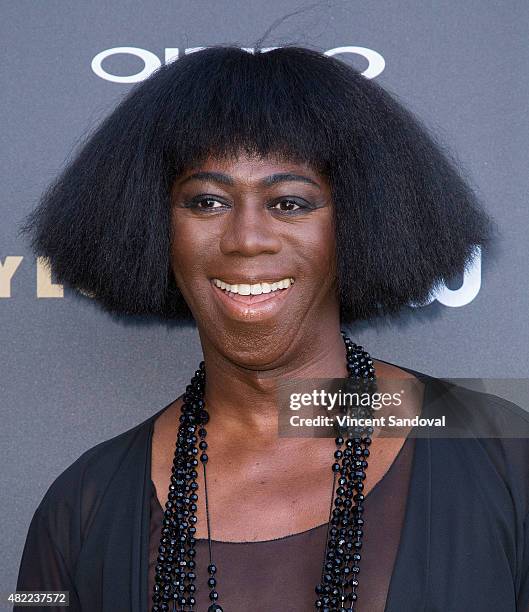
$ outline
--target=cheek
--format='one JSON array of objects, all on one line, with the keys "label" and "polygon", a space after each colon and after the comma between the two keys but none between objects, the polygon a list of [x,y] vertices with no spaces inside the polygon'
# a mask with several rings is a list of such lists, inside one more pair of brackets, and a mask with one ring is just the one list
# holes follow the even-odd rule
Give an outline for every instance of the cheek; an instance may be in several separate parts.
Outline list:
[{"label": "cheek", "polygon": [[334,272],[336,268],[335,233],[333,219],[329,216],[322,220],[322,223],[312,232],[311,241],[310,256],[312,265],[315,269],[319,270],[322,275],[327,275]]},{"label": "cheek", "polygon": [[205,227],[195,221],[184,218],[173,218],[171,228],[172,232],[171,239],[171,266],[175,280],[186,301],[193,311],[199,311],[209,298],[208,264],[216,258],[215,241]]}]

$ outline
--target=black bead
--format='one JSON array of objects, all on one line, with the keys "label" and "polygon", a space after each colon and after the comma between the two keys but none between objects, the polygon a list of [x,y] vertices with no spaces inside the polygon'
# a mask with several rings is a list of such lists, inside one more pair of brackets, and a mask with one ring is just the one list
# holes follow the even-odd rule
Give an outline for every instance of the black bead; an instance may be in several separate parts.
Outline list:
[{"label": "black bead", "polygon": [[218,592],[214,590],[212,590],[209,594],[209,596],[210,600],[215,601],[219,596]]}]

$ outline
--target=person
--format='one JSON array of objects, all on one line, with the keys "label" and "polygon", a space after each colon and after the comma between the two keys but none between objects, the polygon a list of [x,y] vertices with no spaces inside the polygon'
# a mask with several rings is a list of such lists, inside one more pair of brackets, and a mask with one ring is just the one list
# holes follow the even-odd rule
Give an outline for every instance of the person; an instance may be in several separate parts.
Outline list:
[{"label": "person", "polygon": [[492,394],[458,388],[422,372],[370,356],[345,330],[361,321],[396,315],[411,304],[425,305],[438,285],[464,270],[478,248],[492,249],[495,226],[453,161],[427,128],[388,91],[338,59],[298,45],[251,52],[229,45],[215,45],[165,65],[132,90],[83,145],[21,228],[37,254],[47,257],[57,280],[96,300],[106,312],[157,317],[196,325],[204,357],[183,394],[139,425],[88,450],[53,482],[32,518],[20,566],[17,589],[69,591],[70,610],[111,611],[178,610],[298,612],[307,610],[381,612],[448,610],[512,611],[529,609],[529,449],[525,438],[420,436],[410,427],[404,436],[385,436],[373,427],[349,430],[346,436],[279,436],[277,391],[283,381],[302,379],[394,380],[415,385],[408,408],[425,416],[430,405],[458,420],[475,405],[492,420],[515,405]]}]

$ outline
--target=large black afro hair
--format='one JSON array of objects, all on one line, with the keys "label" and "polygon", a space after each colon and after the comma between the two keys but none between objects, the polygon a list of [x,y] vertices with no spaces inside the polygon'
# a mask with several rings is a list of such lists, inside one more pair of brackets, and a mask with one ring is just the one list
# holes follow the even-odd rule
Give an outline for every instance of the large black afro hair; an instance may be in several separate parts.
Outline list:
[{"label": "large black afro hair", "polygon": [[451,157],[414,115],[381,86],[342,61],[305,47],[289,46],[251,53],[235,46],[219,45],[191,53],[158,69],[149,78],[135,86],[86,141],[25,220],[20,232],[29,235],[34,253],[47,258],[57,281],[91,294],[107,311],[124,314],[154,314],[168,319],[193,319],[176,285],[170,266],[170,236],[170,188],[177,174],[209,155],[230,156],[242,150],[260,155],[280,154],[286,159],[308,162],[329,178],[335,207],[339,298],[343,324],[397,312],[403,305],[427,303],[433,290],[470,265],[477,246],[484,247],[491,241],[494,225]]}]

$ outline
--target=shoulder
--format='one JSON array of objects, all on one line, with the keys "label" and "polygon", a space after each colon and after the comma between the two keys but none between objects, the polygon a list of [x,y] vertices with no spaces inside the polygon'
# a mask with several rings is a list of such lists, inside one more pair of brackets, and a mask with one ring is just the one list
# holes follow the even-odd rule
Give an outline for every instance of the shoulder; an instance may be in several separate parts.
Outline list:
[{"label": "shoulder", "polygon": [[121,433],[90,448],[84,452],[54,480],[44,497],[41,506],[46,506],[57,499],[71,496],[74,492],[79,490],[79,483],[87,484],[87,478],[102,481],[114,471],[119,468],[120,463],[127,454],[133,451],[138,445],[147,441],[152,419],[150,418],[122,433]]},{"label": "shoulder", "polygon": [[[460,478],[468,483],[477,483],[493,492],[500,493],[513,504],[518,516],[529,517],[529,404],[523,400],[519,404],[500,396],[511,391],[513,396],[527,398],[527,380],[514,379],[502,381],[502,390],[498,384],[498,394],[475,388],[474,379],[442,378],[379,359],[384,364],[403,370],[408,375],[412,375],[425,385],[422,417],[446,417],[446,425],[440,430],[436,427],[420,432],[419,437],[429,437],[429,447],[440,467],[451,465]],[[503,388],[508,383],[511,387]]]},{"label": "shoulder", "polygon": [[137,476],[144,473],[146,463],[149,459],[150,442],[154,421],[168,406],[137,425],[119,434],[92,447],[81,454],[74,462],[55,478],[43,497],[35,513],[34,520],[44,525],[55,539],[60,540],[78,533],[81,541],[89,528],[105,495],[112,495],[113,483],[135,478],[137,483]]},{"label": "shoulder", "polygon": [[[427,376],[423,379],[429,389],[427,411],[432,412],[437,412],[445,414],[448,427],[445,431],[452,437],[465,437],[483,439],[497,439],[501,440],[518,439],[522,448],[529,438],[529,405],[520,405],[497,394],[472,388],[474,381],[470,379],[443,379]],[[513,387],[513,391],[519,390]]]},{"label": "shoulder", "polygon": [[101,547],[113,521],[124,521],[116,512],[120,504],[131,517],[134,511],[134,501],[141,500],[149,457],[150,444],[153,422],[166,408],[124,432],[94,446],[87,450],[52,482],[33,515],[28,531],[21,561],[18,584],[31,589],[42,589],[44,584],[48,586],[47,590],[67,590],[72,581],[84,546],[90,539],[89,534],[94,530],[93,546]]},{"label": "shoulder", "polygon": [[501,488],[521,516],[527,516],[529,511],[529,406],[521,405],[493,393],[466,387],[464,380],[454,382],[427,376],[427,384],[430,388],[428,411],[430,415],[446,415],[447,429],[441,434],[436,432],[435,439],[431,440],[432,448],[437,448],[439,453],[450,454],[458,458],[459,470],[468,483],[472,479],[497,491]]}]

